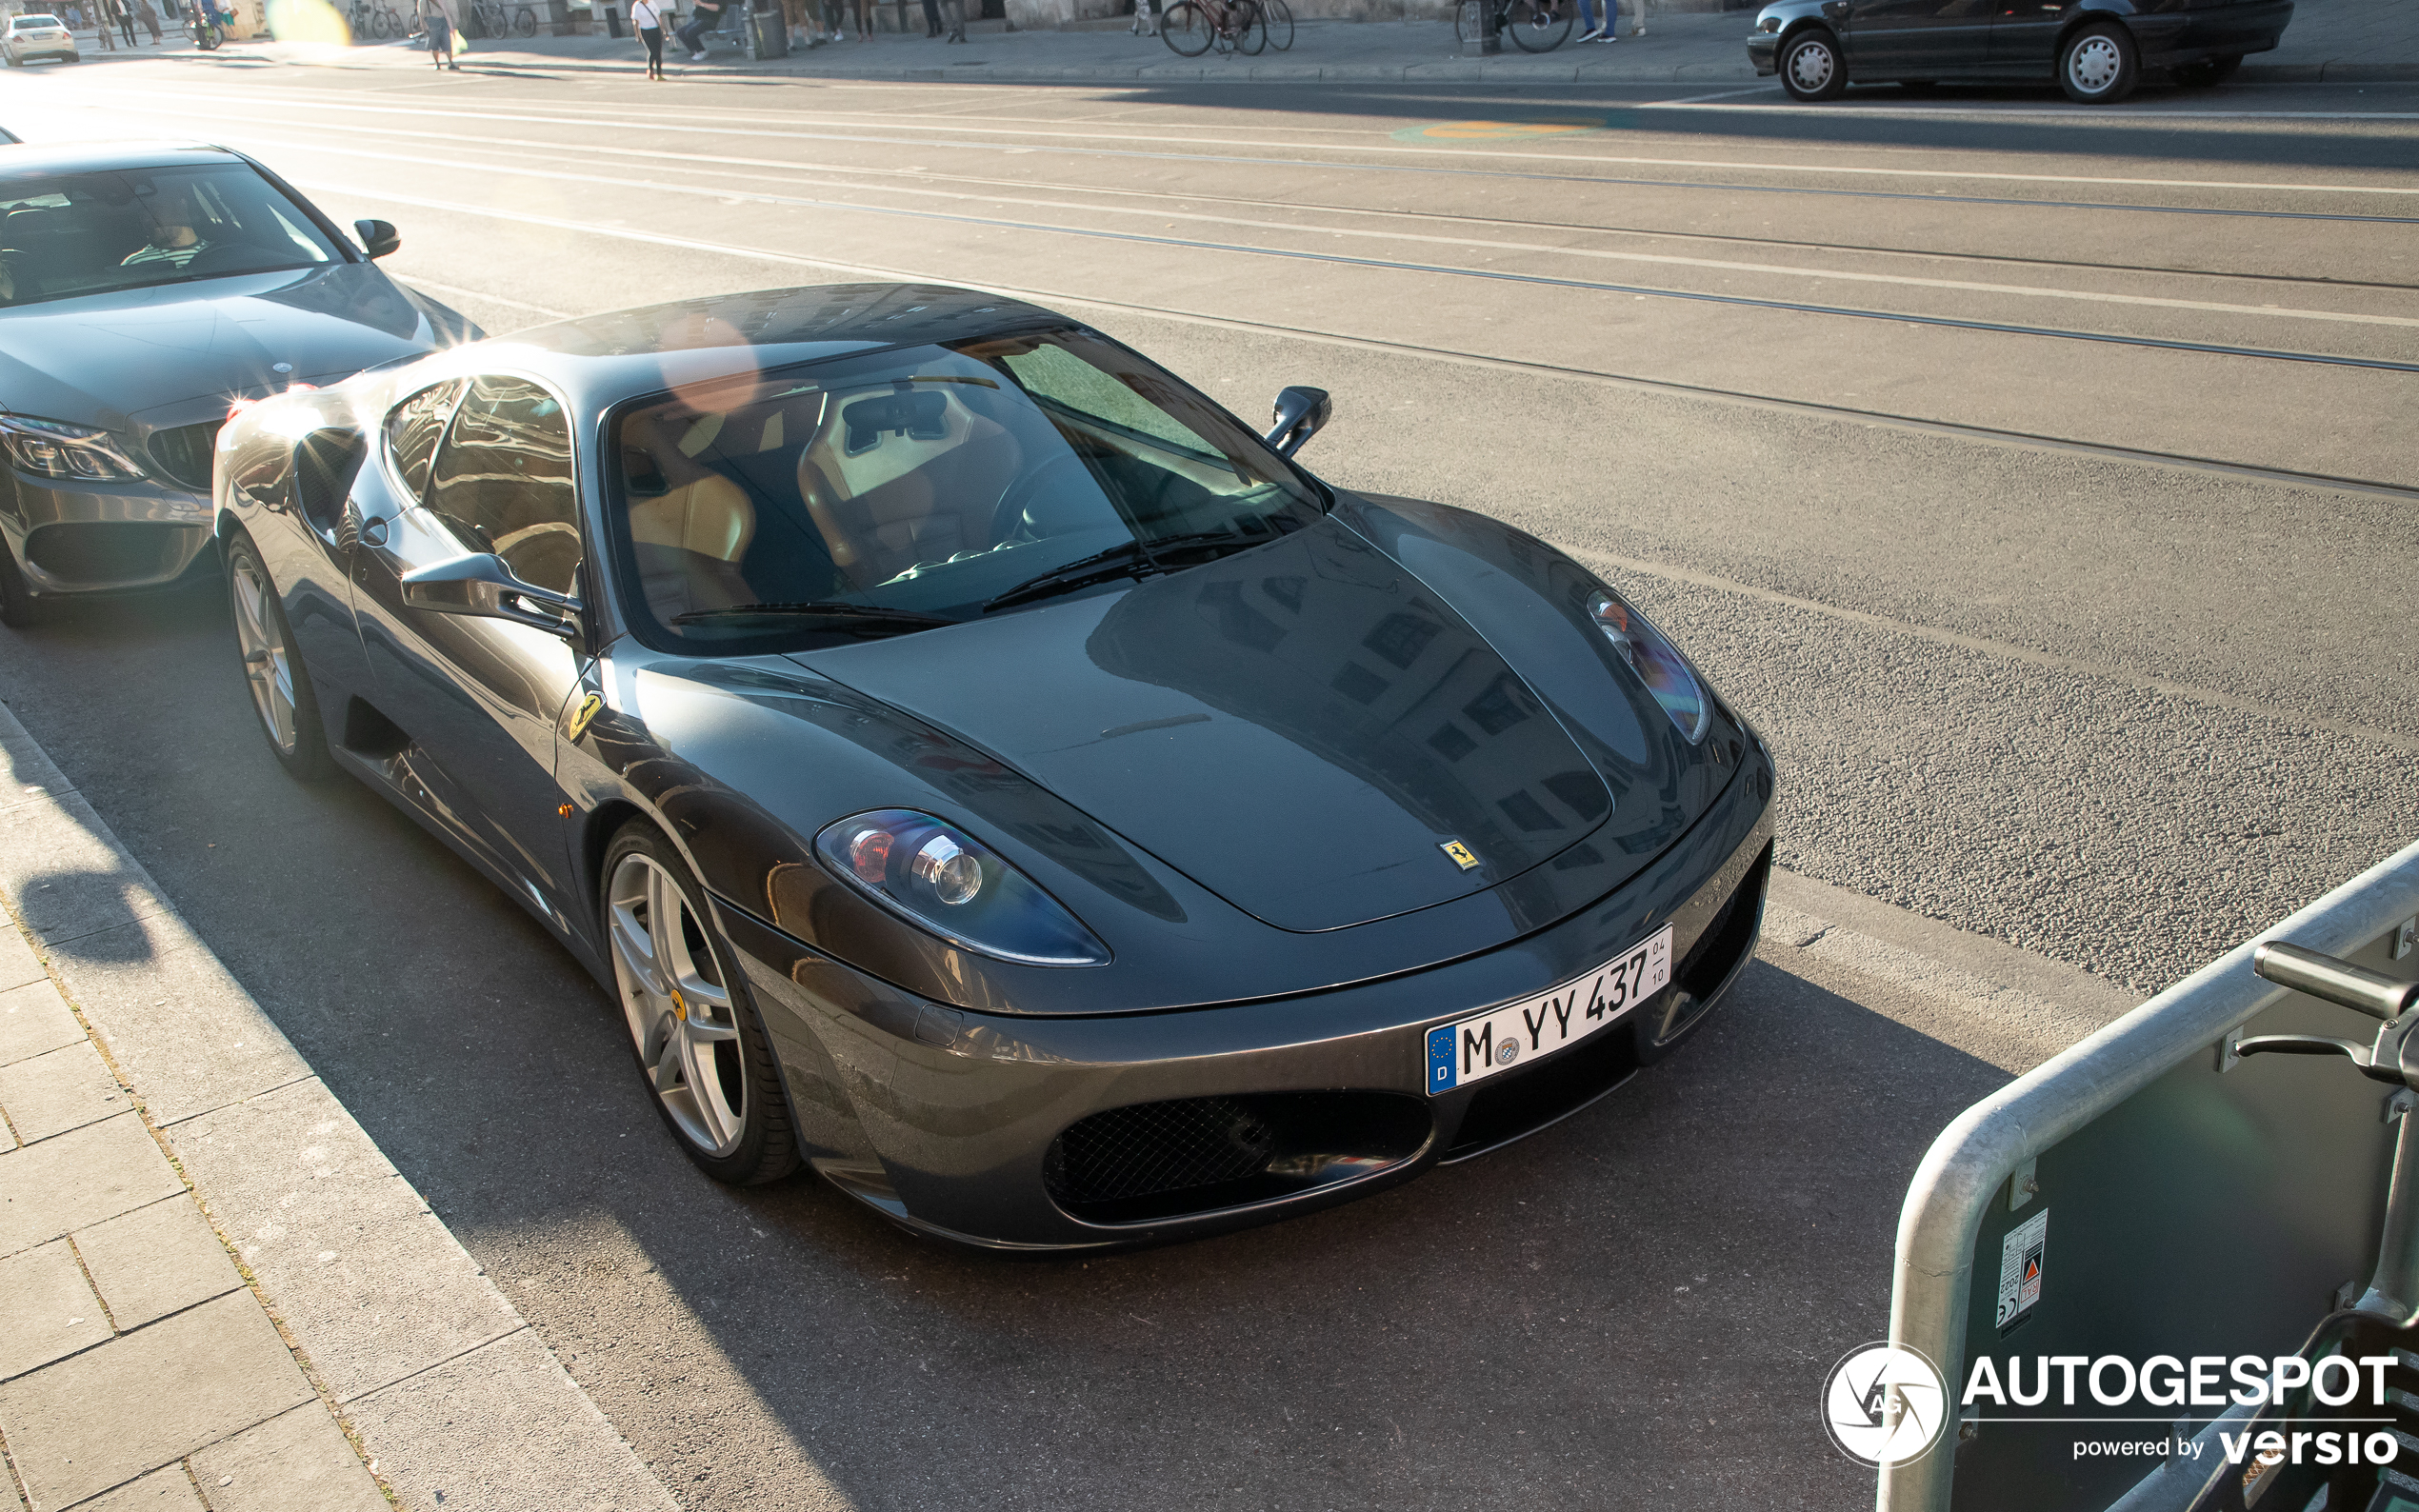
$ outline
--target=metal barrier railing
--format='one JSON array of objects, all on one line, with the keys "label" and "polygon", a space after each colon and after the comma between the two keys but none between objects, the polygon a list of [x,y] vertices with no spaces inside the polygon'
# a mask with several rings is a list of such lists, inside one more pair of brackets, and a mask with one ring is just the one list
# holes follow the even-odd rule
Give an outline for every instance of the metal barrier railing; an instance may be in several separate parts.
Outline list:
[{"label": "metal barrier railing", "polygon": [[[2340,1032],[2352,1016],[2254,976],[2250,957],[2259,941],[2284,940],[2408,978],[2419,971],[2419,953],[2395,954],[2400,925],[2419,913],[2419,845],[2412,845],[1969,1109],[1937,1138],[1913,1177],[1899,1224],[1889,1337],[1939,1364],[1949,1387],[1946,1428],[1930,1454],[1880,1472],[1877,1505],[1885,1512],[2089,1511],[2182,1503],[2214,1470],[2184,1445],[2211,1439],[2216,1412],[2181,1410],[2164,1437],[2182,1464],[2047,1456],[2038,1424],[1959,1408],[1970,1359],[1998,1350],[2046,1358],[2287,1354],[2369,1273],[2391,1156],[2390,1121],[2411,1103],[2350,1090],[2329,1066],[2271,1056],[2238,1064],[2229,1047],[2253,1019],[2264,1031]],[[2039,1300],[2004,1318],[2003,1271],[2021,1258]],[[1977,1274],[1978,1248],[1993,1262]]]}]

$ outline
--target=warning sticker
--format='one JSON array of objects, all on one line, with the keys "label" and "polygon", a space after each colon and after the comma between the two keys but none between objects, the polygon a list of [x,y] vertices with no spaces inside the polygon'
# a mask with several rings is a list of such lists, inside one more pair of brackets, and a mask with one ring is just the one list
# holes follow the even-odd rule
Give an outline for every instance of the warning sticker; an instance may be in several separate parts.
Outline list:
[{"label": "warning sticker", "polygon": [[2040,1301],[2048,1213],[2046,1207],[2007,1235],[2003,1243],[1995,1323],[2003,1334],[2027,1320],[2029,1310]]}]

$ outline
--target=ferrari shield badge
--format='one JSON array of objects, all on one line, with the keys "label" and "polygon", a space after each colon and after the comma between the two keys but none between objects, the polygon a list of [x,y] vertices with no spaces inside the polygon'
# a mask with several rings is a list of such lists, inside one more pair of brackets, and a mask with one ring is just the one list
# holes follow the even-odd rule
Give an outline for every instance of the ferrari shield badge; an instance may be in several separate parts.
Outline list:
[{"label": "ferrari shield badge", "polygon": [[1468,846],[1457,838],[1441,843],[1439,848],[1463,871],[1476,869],[1480,865],[1479,859]]},{"label": "ferrari shield badge", "polygon": [[604,701],[599,694],[591,693],[587,696],[571,718],[569,728],[570,738],[575,742],[582,738],[588,726],[604,707]]}]

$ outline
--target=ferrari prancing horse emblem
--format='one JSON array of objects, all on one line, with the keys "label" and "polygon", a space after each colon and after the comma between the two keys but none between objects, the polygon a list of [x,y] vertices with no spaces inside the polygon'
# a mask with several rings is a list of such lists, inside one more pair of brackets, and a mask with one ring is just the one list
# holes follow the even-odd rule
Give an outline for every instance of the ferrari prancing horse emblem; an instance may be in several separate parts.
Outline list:
[{"label": "ferrari prancing horse emblem", "polygon": [[1441,843],[1439,847],[1463,872],[1475,869],[1482,864],[1474,852],[1462,841],[1456,839]]},{"label": "ferrari prancing horse emblem", "polygon": [[604,707],[604,701],[600,694],[590,693],[584,700],[572,717],[569,728],[570,739],[576,742],[583,736],[588,726]]}]

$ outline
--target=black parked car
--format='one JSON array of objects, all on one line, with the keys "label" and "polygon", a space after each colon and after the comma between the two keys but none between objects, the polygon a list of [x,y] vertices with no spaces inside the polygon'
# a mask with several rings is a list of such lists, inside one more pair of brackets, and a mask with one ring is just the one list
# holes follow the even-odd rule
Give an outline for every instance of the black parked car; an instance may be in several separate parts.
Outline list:
[{"label": "black parked car", "polygon": [[2181,84],[2208,87],[2229,77],[2247,54],[2275,49],[2293,12],[2289,0],[1776,0],[1760,10],[1747,49],[1759,76],[1778,72],[1785,90],[1802,101],[1835,98],[1850,81],[1923,86],[1945,80],[2057,83],[2078,103],[2109,103],[2130,94],[2145,68],[2168,68]]},{"label": "black parked car", "polygon": [[208,548],[212,445],[230,406],[301,384],[332,384],[368,367],[481,335],[458,313],[393,281],[370,263],[400,245],[394,228],[382,221],[357,221],[349,234],[270,171],[237,151],[185,144],[108,143],[68,146],[32,145],[0,158],[0,623],[24,626],[50,600],[170,585]]},{"label": "black parked car", "polygon": [[223,437],[215,495],[246,679],[276,758],[301,776],[344,769],[412,813],[548,925],[617,1001],[646,1087],[691,1159],[720,1180],[764,1182],[806,1164],[878,1210],[922,1230],[1002,1247],[1083,1247],[1204,1233],[1337,1202],[1531,1133],[1602,1095],[1692,1034],[1753,950],[1769,870],[1773,769],[1762,744],[1645,618],[1584,567],[1515,528],[1453,508],[1335,490],[1290,460],[1329,409],[1317,389],[1287,389],[1266,440],[1173,375],[1064,315],[957,288],[866,284],[748,294],[563,322],[254,406]]}]

